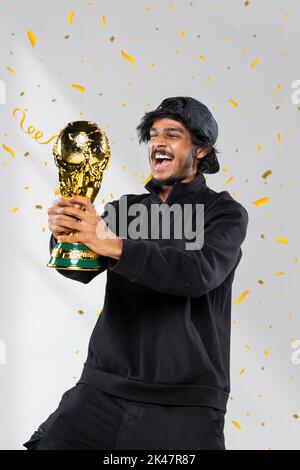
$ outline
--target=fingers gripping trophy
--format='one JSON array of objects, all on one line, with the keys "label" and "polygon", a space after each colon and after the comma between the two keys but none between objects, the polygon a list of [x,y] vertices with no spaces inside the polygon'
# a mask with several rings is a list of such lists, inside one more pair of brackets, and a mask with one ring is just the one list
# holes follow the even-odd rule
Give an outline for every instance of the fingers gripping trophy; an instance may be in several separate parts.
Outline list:
[{"label": "fingers gripping trophy", "polygon": [[[59,134],[53,148],[54,159],[59,172],[59,184],[60,194],[65,197],[80,196],[86,196],[93,203],[101,187],[104,169],[107,169],[111,154],[109,142],[105,133],[97,124],[91,121],[75,121],[68,124]],[[73,270],[97,271],[102,269],[101,257],[95,253],[85,245],[81,243],[62,243],[58,242],[52,250],[50,260],[47,266],[54,268]]]}]

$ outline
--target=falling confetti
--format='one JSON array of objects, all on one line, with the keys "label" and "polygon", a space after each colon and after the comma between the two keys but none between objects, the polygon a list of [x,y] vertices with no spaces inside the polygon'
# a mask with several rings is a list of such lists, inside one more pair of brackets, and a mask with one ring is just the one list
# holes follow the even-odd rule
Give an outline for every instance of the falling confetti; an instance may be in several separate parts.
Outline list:
[{"label": "falling confetti", "polygon": [[233,420],[231,420],[231,422],[237,429],[241,429],[241,425],[237,422]]},{"label": "falling confetti", "polygon": [[70,22],[70,25],[73,21],[74,17],[75,14],[74,11],[70,11],[68,14],[67,20],[69,24]]},{"label": "falling confetti", "polygon": [[105,28],[107,24],[106,17],[105,16],[102,16],[102,23]]},{"label": "falling confetti", "polygon": [[253,204],[257,205],[255,206],[258,207],[267,203],[271,201],[270,200],[269,197],[265,197],[258,200],[254,201],[253,200]]},{"label": "falling confetti", "polygon": [[281,83],[279,83],[276,88],[275,91],[276,94],[278,94],[281,88]]},{"label": "falling confetti", "polygon": [[28,30],[27,33],[27,35],[31,43],[32,47],[35,47],[37,43],[37,40],[33,31],[32,30]]},{"label": "falling confetti", "polygon": [[200,54],[198,54],[200,58],[204,61],[207,61],[206,57],[203,55],[199,53]]},{"label": "falling confetti", "polygon": [[78,312],[78,314],[83,315],[84,313],[85,312],[81,309],[79,309]]},{"label": "falling confetti", "polygon": [[267,179],[268,177],[269,176],[273,173],[272,172],[271,170],[267,170],[267,171],[263,173],[262,178]]},{"label": "falling confetti", "polygon": [[288,244],[288,239],[287,239],[283,237],[278,237],[277,236],[276,241],[284,244]]},{"label": "falling confetti", "polygon": [[135,65],[135,62],[133,57],[125,52],[125,51],[122,50],[120,51],[123,57],[127,60],[133,65]]},{"label": "falling confetti", "polygon": [[72,84],[71,87],[74,87],[72,88],[76,89],[82,93],[85,92],[86,88],[83,86],[76,84]]},{"label": "falling confetti", "polygon": [[143,181],[140,183],[144,185],[152,178],[152,173],[150,173],[147,178]]},{"label": "falling confetti", "polygon": [[262,352],[266,355],[270,355],[270,351],[266,349]]},{"label": "falling confetti", "polygon": [[240,376],[243,375],[246,369],[241,369],[239,373]]},{"label": "falling confetti", "polygon": [[277,139],[279,144],[283,143],[282,142],[282,139],[281,134],[279,131],[277,134]]},{"label": "falling confetti", "polygon": [[103,310],[103,307],[97,314],[98,318],[100,316]]},{"label": "falling confetti", "polygon": [[42,209],[42,205],[38,204],[35,204],[35,208],[38,209]]},{"label": "falling confetti", "polygon": [[2,144],[3,149],[9,153],[14,159],[15,157],[15,152],[9,147],[4,144]]},{"label": "falling confetti", "polygon": [[248,294],[249,294],[250,290],[246,290],[246,292],[245,290],[237,300],[232,303],[234,304],[238,304],[242,303]]},{"label": "falling confetti", "polygon": [[231,99],[227,100],[236,108],[240,105],[239,104],[233,100]]},{"label": "falling confetti", "polygon": [[231,176],[230,179],[229,177],[225,183],[225,185],[229,184],[232,180],[234,177],[235,176]]},{"label": "falling confetti", "polygon": [[15,72],[13,68],[12,70],[12,68],[8,66],[6,67],[8,71],[14,75],[15,75]]},{"label": "falling confetti", "polygon": [[12,213],[16,213],[16,212],[18,209],[18,207],[13,207],[12,209]]},{"label": "falling confetti", "polygon": [[253,68],[260,62],[260,58],[256,58],[251,64],[251,68]]}]

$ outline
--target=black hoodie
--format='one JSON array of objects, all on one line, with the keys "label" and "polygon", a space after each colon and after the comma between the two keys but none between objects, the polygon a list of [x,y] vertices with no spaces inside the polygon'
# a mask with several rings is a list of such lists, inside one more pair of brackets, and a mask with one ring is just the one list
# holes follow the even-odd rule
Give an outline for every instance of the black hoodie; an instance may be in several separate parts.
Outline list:
[{"label": "black hoodie", "polygon": [[[203,405],[217,407],[225,412],[230,390],[230,347],[232,284],[237,266],[242,258],[241,244],[245,238],[248,224],[248,214],[245,208],[226,191],[216,192],[208,187],[203,173],[198,173],[194,180],[188,183],[177,182],[173,186],[165,204],[204,204],[204,242],[201,249],[186,250],[178,239],[139,239],[123,238],[123,248],[120,260],[104,257],[107,280],[103,310],[96,323],[89,344],[88,354],[79,383],[87,383],[113,395],[137,401],[169,405]],[[153,204],[163,204],[152,179],[144,187],[150,192],[139,195],[127,194],[127,207],[138,202],[148,208]],[[89,283],[99,272],[85,272],[56,269],[63,275],[83,283]],[[110,202],[118,212],[121,199]],[[50,241],[50,250],[55,242],[53,234]],[[119,226],[115,232],[119,236]]]}]

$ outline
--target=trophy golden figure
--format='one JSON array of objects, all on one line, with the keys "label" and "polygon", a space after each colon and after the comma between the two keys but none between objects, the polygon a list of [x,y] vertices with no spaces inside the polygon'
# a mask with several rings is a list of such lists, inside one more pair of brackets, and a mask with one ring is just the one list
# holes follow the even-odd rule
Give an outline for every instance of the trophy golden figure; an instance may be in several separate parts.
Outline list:
[{"label": "trophy golden figure", "polygon": [[[60,194],[65,197],[79,196],[86,196],[93,203],[101,187],[102,180],[104,171],[107,167],[111,155],[109,142],[105,133],[97,124],[91,121],[75,121],[67,124],[60,132],[53,148],[53,153],[56,165],[59,171],[59,184]],[[102,269],[101,257],[95,253],[82,243],[57,243],[51,253],[51,257],[47,267],[72,270],[96,271]]]}]

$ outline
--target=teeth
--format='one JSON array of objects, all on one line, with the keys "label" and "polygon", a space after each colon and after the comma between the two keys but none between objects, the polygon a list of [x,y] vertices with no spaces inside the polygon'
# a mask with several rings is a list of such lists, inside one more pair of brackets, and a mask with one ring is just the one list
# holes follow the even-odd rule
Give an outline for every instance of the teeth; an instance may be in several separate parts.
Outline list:
[{"label": "teeth", "polygon": [[165,159],[172,160],[172,157],[170,157],[166,155],[160,154],[156,154],[155,157],[157,159]]}]

